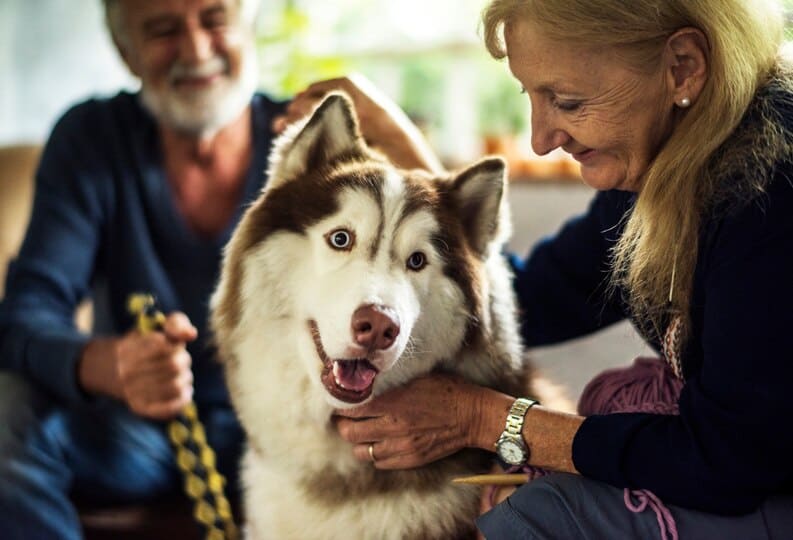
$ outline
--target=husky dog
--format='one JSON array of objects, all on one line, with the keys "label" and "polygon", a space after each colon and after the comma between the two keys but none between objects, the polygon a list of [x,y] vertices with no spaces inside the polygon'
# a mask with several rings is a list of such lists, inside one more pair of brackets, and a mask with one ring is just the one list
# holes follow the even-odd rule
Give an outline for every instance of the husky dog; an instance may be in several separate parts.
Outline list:
[{"label": "husky dog", "polygon": [[219,284],[212,300],[212,326],[235,408],[249,439],[242,471],[247,534],[253,539],[451,539],[473,535],[479,495],[476,488],[451,484],[452,477],[487,471],[490,460],[486,452],[467,450],[421,468],[401,471],[381,471],[354,458],[350,444],[340,438],[330,421],[335,410],[352,407],[431,370],[447,372],[517,395],[527,392],[526,373],[517,328],[509,270],[500,251],[507,232],[504,162],[487,158],[456,174],[438,177],[423,171],[399,170],[364,144],[349,98],[337,93],[325,99],[308,120],[291,128],[274,143],[265,191],[248,209],[226,249]]}]

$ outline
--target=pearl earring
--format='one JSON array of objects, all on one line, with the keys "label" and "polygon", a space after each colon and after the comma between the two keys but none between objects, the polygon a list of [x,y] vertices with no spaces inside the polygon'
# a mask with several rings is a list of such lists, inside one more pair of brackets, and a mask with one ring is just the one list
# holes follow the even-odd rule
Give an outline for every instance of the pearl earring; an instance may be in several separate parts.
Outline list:
[{"label": "pearl earring", "polygon": [[678,105],[682,108],[688,108],[691,104],[691,100],[687,97],[683,97]]}]

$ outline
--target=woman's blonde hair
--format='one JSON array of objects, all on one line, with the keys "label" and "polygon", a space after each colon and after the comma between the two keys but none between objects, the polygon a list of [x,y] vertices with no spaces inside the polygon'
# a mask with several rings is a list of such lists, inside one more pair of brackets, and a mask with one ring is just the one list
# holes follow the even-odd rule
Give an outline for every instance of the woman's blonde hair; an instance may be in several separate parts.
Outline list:
[{"label": "woman's blonde hair", "polygon": [[588,46],[616,47],[630,66],[642,72],[650,72],[658,68],[666,41],[677,30],[688,26],[699,29],[707,38],[708,81],[696,101],[681,117],[676,127],[646,172],[633,211],[613,252],[612,283],[625,288],[633,315],[642,329],[659,335],[671,310],[687,318],[698,245],[700,218],[714,194],[718,178],[708,170],[711,157],[737,127],[760,85],[765,82],[773,71],[783,36],[783,17],[779,3],[764,0],[492,0],[483,13],[484,41],[494,58],[504,58],[507,53],[503,37],[504,27],[515,21],[531,21],[547,37]]}]

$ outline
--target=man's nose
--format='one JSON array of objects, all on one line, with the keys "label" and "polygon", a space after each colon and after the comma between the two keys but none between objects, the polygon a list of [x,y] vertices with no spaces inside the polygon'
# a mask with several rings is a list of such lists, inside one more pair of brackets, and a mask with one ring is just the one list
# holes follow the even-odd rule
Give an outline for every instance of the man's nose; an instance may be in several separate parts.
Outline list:
[{"label": "man's nose", "polygon": [[199,63],[212,57],[213,51],[212,36],[204,29],[199,27],[197,28],[189,28],[185,31],[180,44],[180,56],[182,61],[189,63]]}]

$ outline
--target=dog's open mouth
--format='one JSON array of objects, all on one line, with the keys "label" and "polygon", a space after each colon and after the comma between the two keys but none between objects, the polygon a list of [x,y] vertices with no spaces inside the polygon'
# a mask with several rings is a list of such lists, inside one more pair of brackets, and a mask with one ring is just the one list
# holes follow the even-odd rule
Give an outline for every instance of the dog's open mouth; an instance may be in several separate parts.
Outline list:
[{"label": "dog's open mouth", "polygon": [[317,353],[323,364],[321,379],[325,387],[332,396],[346,403],[359,403],[367,399],[371,394],[375,378],[379,370],[365,358],[341,359],[330,359],[324,349],[316,322],[310,319],[309,326]]}]

